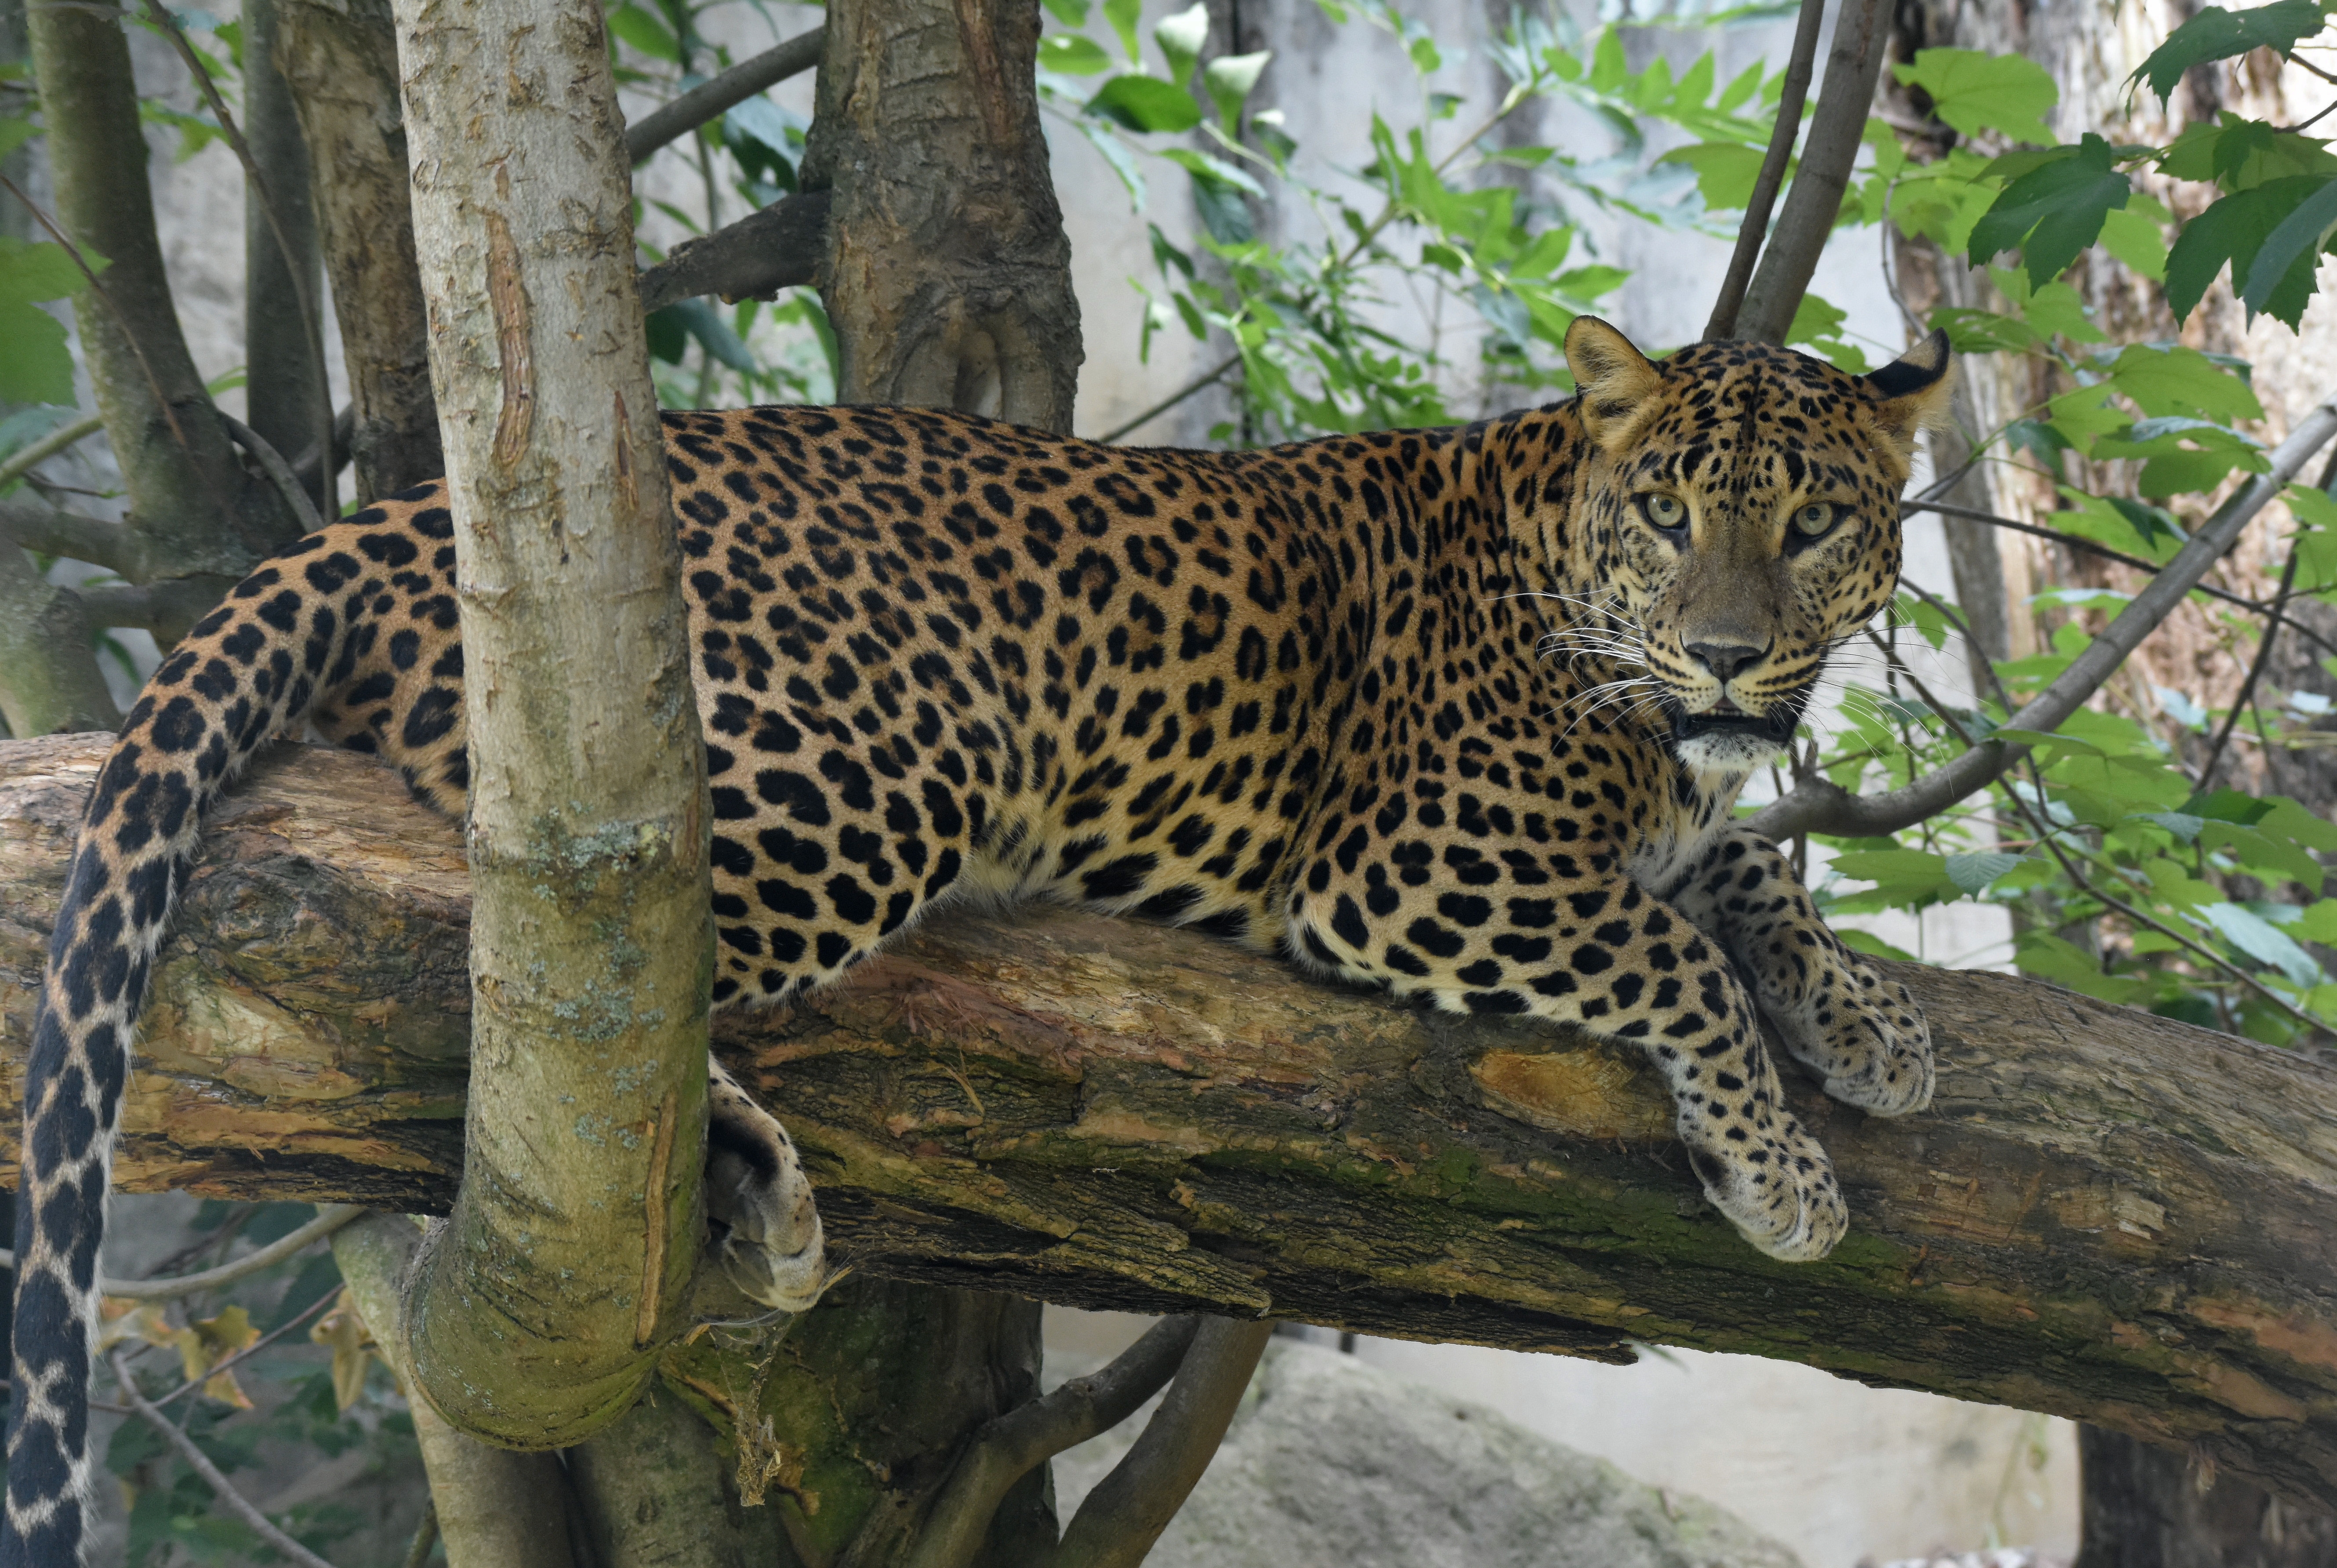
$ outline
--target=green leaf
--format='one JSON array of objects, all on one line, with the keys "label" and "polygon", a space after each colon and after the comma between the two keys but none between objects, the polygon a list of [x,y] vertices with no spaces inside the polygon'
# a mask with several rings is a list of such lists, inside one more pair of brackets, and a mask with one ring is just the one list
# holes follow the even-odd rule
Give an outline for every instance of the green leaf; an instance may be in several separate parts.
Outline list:
[{"label": "green leaf", "polygon": [[2098,243],[2137,275],[2155,282],[2165,278],[2169,250],[2161,228],[2169,217],[2163,206],[2146,195],[2136,193],[2126,207],[2106,212]]},{"label": "green leaf", "polygon": [[[0,235],[0,302],[24,304],[69,298],[84,287],[85,277],[64,246],[46,241],[34,242]],[[84,250],[83,256],[100,271],[106,264]]]},{"label": "green leaf", "polygon": [[2058,88],[2045,68],[2018,54],[1990,54],[1970,50],[1936,48],[1918,51],[1913,63],[1893,68],[1901,83],[1921,87],[1933,100],[1932,113],[1966,136],[1985,130],[1996,130],[2016,142],[2051,143],[2056,139],[2041,120],[2058,103]]},{"label": "green leaf", "polygon": [[1978,897],[1991,883],[2009,872],[2021,863],[2023,856],[1999,851],[1986,851],[1947,856],[1945,863],[1946,876],[1968,895]]},{"label": "green leaf", "polygon": [[2182,415],[2225,422],[2263,418],[2264,409],[2247,382],[2214,358],[2192,348],[2130,344],[2107,367],[2108,386],[2131,400],[2149,417]]},{"label": "green leaf", "polygon": [[1209,24],[1207,0],[1198,0],[1188,10],[1168,15],[1155,25],[1153,35],[1167,60],[1168,82],[1181,86],[1189,80],[1208,37]]},{"label": "green leaf", "polygon": [[[2275,315],[2294,331],[2299,326],[2303,302],[2285,288],[2289,273],[2298,266],[2313,269],[2337,225],[2337,180],[2332,180],[2301,202],[2266,237],[2250,266],[2242,297],[2252,310]],[[2275,300],[2291,314],[2280,314],[2273,309]]]},{"label": "green leaf", "polygon": [[1742,210],[1748,202],[1765,156],[1765,150],[1739,143],[1706,142],[1670,150],[1656,161],[1659,163],[1678,163],[1692,168],[1707,208]]},{"label": "green leaf", "polygon": [[1269,50],[1247,54],[1220,56],[1208,64],[1203,74],[1204,85],[1218,113],[1220,125],[1231,135],[1237,132],[1241,109],[1272,56]]},{"label": "green leaf", "polygon": [[2007,250],[2021,249],[2031,287],[2042,287],[2071,264],[2100,235],[2107,211],[2125,207],[2132,190],[2127,175],[2115,167],[2115,150],[2104,140],[2089,132],[2077,147],[2061,150],[2065,154],[2022,175],[2007,187],[1972,230],[1968,256],[1979,264]]},{"label": "green leaf", "polygon": [[[2041,342],[2039,334],[2016,318],[1976,309],[1944,307],[1934,309],[1928,318],[1928,326],[1948,332],[1951,350],[1960,354],[2028,350]],[[2049,429],[2032,420],[2021,423]]]},{"label": "green leaf", "polygon": [[0,305],[0,402],[69,405],[73,402],[73,368],[64,325],[35,306],[14,301]]},{"label": "green leaf", "polygon": [[1130,65],[1139,65],[1140,51],[1137,31],[1142,0],[1103,0],[1103,14],[1122,44],[1126,59]]},{"label": "green leaf", "polygon": [[1055,34],[1043,36],[1039,45],[1038,63],[1040,68],[1071,75],[1089,75],[1100,74],[1110,66],[1110,57],[1103,48],[1081,34]]},{"label": "green leaf", "polygon": [[[2228,260],[2236,278],[2253,278],[2255,260],[2271,235],[2310,198],[2330,186],[2326,176],[2299,175],[2282,178],[2224,197],[2183,228],[2167,257],[2166,290],[2169,308],[2179,321],[2187,317]],[[2277,285],[2261,296],[2260,312],[2293,324],[2314,289],[2313,257],[2300,253]]]},{"label": "green leaf", "polygon": [[630,1],[608,15],[608,32],[642,54],[680,65],[683,56],[678,39],[665,22],[645,8]]},{"label": "green leaf", "polygon": [[1261,197],[1266,195],[1264,188],[1251,176],[1238,168],[1215,157],[1188,148],[1162,149],[1161,157],[1188,170],[1198,181]]},{"label": "green leaf", "polygon": [[2281,972],[2294,984],[2304,986],[2326,982],[2328,978],[2315,961],[2287,935],[2258,915],[2238,905],[2226,902],[2209,905],[2199,911],[2225,940],[2249,956]]},{"label": "green leaf", "polygon": [[1201,110],[1192,96],[1182,88],[1153,77],[1124,74],[1110,80],[1086,105],[1087,110],[1136,132],[1181,132],[1192,130],[1202,119]]},{"label": "green leaf", "polygon": [[18,117],[0,119],[0,158],[4,158],[39,133],[39,130],[27,119]]},{"label": "green leaf", "polygon": [[2270,47],[2287,56],[2299,40],[2320,32],[2325,21],[2319,0],[2275,0],[2274,4],[2234,14],[2215,5],[2203,8],[2169,35],[2129,78],[2129,82],[2145,81],[2165,103],[2185,71],[2195,65],[2240,55],[2258,47]]},{"label": "green leaf", "polygon": [[1042,0],[1046,9],[1066,26],[1077,28],[1085,25],[1090,7],[1088,0]]}]

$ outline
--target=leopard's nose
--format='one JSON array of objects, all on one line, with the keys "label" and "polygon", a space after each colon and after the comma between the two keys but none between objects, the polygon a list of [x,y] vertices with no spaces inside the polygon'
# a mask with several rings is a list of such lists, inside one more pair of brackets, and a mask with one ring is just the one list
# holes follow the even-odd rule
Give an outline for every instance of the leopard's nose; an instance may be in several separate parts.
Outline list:
[{"label": "leopard's nose", "polygon": [[1692,642],[1686,644],[1687,652],[1708,670],[1716,679],[1725,683],[1739,671],[1764,658],[1769,647],[1716,641],[1712,642]]}]

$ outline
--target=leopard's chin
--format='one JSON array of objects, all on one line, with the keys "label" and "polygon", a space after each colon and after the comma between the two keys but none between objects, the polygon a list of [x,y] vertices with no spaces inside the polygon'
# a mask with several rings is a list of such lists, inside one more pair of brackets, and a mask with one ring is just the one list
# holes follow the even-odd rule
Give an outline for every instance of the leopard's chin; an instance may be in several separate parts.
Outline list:
[{"label": "leopard's chin", "polygon": [[1777,700],[1762,714],[1746,713],[1724,698],[1719,704],[1700,713],[1690,713],[1676,701],[1667,704],[1673,750],[1682,763],[1697,772],[1744,773],[1772,762],[1790,746],[1804,704],[1797,697]]}]

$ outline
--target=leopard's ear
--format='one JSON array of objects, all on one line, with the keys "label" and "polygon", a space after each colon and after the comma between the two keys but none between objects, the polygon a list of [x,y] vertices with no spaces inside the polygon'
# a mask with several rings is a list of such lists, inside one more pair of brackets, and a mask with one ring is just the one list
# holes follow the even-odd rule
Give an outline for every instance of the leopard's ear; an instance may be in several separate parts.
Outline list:
[{"label": "leopard's ear", "polygon": [[1623,451],[1644,421],[1660,381],[1658,371],[1621,332],[1599,318],[1581,315],[1567,328],[1564,353],[1579,390],[1578,410],[1586,432],[1611,455]]},{"label": "leopard's ear", "polygon": [[1861,377],[1876,399],[1872,412],[1879,431],[1895,446],[1903,459],[1912,460],[1917,432],[1949,426],[1951,383],[1948,376],[1951,356],[1947,333],[1936,329],[1898,359]]}]

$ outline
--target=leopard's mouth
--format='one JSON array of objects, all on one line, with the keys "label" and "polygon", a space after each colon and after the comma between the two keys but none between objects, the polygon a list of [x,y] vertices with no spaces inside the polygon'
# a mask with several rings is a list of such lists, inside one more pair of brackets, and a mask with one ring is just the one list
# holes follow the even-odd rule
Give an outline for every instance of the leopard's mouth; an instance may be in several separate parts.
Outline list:
[{"label": "leopard's mouth", "polygon": [[1690,714],[1675,700],[1667,703],[1675,746],[1690,741],[1725,736],[1738,737],[1779,749],[1789,743],[1798,725],[1804,703],[1800,693],[1775,701],[1764,714],[1751,714],[1726,697],[1704,712]]}]

